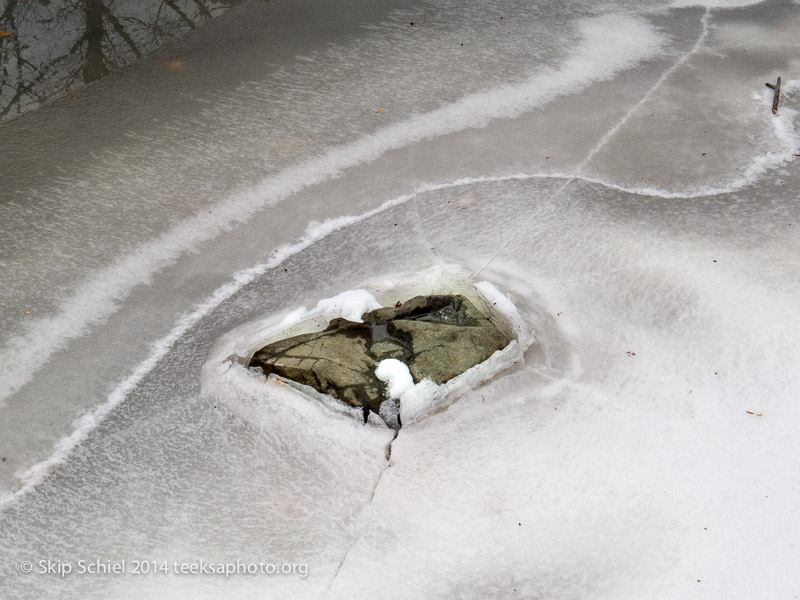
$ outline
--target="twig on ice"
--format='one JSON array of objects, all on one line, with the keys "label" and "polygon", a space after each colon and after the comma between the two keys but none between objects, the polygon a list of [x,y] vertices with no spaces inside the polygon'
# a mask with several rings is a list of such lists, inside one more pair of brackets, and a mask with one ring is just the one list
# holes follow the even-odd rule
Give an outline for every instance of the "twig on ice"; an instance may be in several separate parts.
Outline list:
[{"label": "twig on ice", "polygon": [[780,95],[781,77],[777,77],[777,84],[766,83],[766,86],[773,90],[774,90],[773,105],[772,110],[773,114],[777,114]]}]

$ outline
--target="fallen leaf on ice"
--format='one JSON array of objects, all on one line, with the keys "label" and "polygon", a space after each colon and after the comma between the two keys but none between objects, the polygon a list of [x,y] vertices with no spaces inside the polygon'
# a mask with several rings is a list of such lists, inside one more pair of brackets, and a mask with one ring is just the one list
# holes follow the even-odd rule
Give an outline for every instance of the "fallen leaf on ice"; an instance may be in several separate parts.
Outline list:
[{"label": "fallen leaf on ice", "polygon": [[189,68],[187,63],[185,60],[177,59],[170,59],[162,62],[161,64],[166,70],[178,72],[181,71],[185,71]]}]

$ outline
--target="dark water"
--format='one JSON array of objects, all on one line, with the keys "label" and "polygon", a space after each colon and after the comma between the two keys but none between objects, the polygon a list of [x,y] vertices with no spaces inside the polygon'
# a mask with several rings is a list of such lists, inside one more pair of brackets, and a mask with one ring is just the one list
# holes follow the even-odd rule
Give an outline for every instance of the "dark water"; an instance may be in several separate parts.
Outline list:
[{"label": "dark water", "polygon": [[[0,19],[0,119],[7,119],[37,108],[50,99],[60,97],[121,67],[128,65],[174,38],[196,28],[242,1],[235,0],[2,0]],[[180,60],[171,60],[165,67],[179,71],[183,66]]]}]

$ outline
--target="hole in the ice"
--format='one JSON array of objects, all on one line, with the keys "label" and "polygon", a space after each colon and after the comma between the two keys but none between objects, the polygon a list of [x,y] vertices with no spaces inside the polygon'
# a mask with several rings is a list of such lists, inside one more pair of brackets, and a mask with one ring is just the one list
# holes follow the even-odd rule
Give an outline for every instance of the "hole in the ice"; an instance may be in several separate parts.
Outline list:
[{"label": "hole in the ice", "polygon": [[391,427],[400,428],[402,418],[397,402],[424,392],[423,388],[444,384],[484,361],[513,342],[513,336],[502,318],[487,304],[482,308],[462,294],[417,296],[391,307],[381,308],[364,313],[360,323],[341,318],[332,319],[324,330],[290,337],[273,342],[256,351],[247,366],[311,387],[324,394],[328,394],[355,408],[362,409],[365,423],[372,412],[378,415]]}]

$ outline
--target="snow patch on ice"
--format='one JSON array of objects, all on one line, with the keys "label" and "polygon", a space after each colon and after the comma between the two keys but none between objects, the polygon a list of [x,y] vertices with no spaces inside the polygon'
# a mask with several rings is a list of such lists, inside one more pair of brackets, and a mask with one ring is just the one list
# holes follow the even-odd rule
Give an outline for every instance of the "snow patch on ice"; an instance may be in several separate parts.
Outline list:
[{"label": "snow patch on ice", "polygon": [[322,316],[329,319],[336,315],[353,322],[362,322],[361,316],[365,313],[382,307],[371,293],[365,290],[357,290],[347,291],[328,299],[320,300],[315,308],[315,312],[319,312]]},{"label": "snow patch on ice", "polygon": [[404,393],[400,399],[400,417],[403,423],[407,425],[436,407],[439,399],[444,395],[445,389],[431,380],[425,379],[415,385]]},{"label": "snow patch on ice", "polygon": [[399,360],[391,358],[380,361],[376,367],[375,374],[377,378],[387,384],[387,396],[391,399],[398,399],[411,388],[415,386],[414,381],[407,365]]}]

